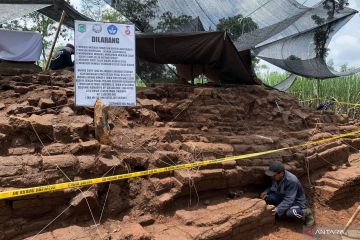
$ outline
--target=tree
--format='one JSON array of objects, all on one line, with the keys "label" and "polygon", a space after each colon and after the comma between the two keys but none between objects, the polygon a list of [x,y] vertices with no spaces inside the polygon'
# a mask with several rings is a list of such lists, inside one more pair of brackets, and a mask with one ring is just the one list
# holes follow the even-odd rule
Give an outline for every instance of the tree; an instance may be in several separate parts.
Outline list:
[{"label": "tree", "polygon": [[[220,19],[218,25],[217,23],[216,30],[219,31],[225,31],[229,34],[230,38],[234,41],[238,39],[239,37],[245,33],[251,32],[257,29],[258,29],[258,27],[257,23],[253,21],[251,17],[244,17],[240,14],[232,17],[224,18]],[[254,69],[255,69],[260,60],[254,56],[252,56],[252,64]]]},{"label": "tree", "polygon": [[155,29],[150,25],[150,21],[155,18],[155,14],[158,7],[157,4],[157,0],[112,0],[111,5],[127,18],[130,22],[134,23],[141,32],[151,32]]},{"label": "tree", "polygon": [[333,59],[329,59],[327,63],[328,67],[332,70],[334,70],[334,64],[335,66],[334,61]]},{"label": "tree", "polygon": [[301,60],[301,58],[300,58],[295,55],[291,55],[286,59],[289,60]]},{"label": "tree", "polygon": [[219,22],[216,27],[217,31],[227,31],[233,41],[237,40],[242,34],[247,33],[253,31],[258,28],[258,24],[254,22],[251,17],[245,17],[245,18],[240,14],[232,17],[224,18],[220,19]]},{"label": "tree", "polygon": [[341,73],[342,72],[346,72],[350,70],[349,66],[347,65],[349,64],[344,63],[346,64],[341,65],[340,68]]},{"label": "tree", "polygon": [[160,17],[160,21],[159,21],[156,29],[161,31],[162,32],[168,32],[188,23],[190,23],[193,19],[192,17],[187,15],[183,15],[178,17],[176,17],[170,12],[164,12]]},{"label": "tree", "polygon": [[83,14],[93,19],[98,21],[102,21],[102,17],[105,6],[106,8],[106,3],[102,0],[81,0],[81,9]]},{"label": "tree", "polygon": [[319,26],[315,32],[314,37],[315,49],[314,49],[317,57],[324,58],[328,55],[329,49],[326,47],[328,39],[330,35],[333,30],[331,27],[331,24],[325,24],[326,20],[330,20],[334,18],[335,14],[335,13],[339,13],[342,9],[343,11],[345,7],[349,5],[348,0],[338,0],[340,1],[332,0],[325,0],[323,3],[323,8],[327,10],[327,19],[324,18],[317,15],[312,15],[312,18],[315,23]]},{"label": "tree", "polygon": [[126,22],[126,18],[119,12],[111,8],[106,8],[108,9],[103,10],[102,15],[102,20],[106,22],[119,22],[121,23]]},{"label": "tree", "polygon": [[333,0],[325,0],[323,3],[323,7],[328,10],[327,15],[328,13],[328,19],[332,19],[334,16],[336,11],[337,14],[338,13],[342,10],[344,10],[345,6],[348,6],[349,4],[348,0],[337,0],[339,1]]},{"label": "tree", "polygon": [[81,10],[83,14],[89,17],[98,21],[113,22],[125,22],[126,18],[119,12],[109,6],[102,0],[81,0]]}]

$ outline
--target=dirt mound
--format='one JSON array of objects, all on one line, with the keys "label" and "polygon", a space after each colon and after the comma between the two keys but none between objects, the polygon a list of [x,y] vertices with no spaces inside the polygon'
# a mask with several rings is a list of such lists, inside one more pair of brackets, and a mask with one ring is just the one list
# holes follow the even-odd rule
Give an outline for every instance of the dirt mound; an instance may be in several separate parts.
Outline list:
[{"label": "dirt mound", "polygon": [[[43,185],[143,170],[285,147],[359,129],[359,123],[349,120],[346,115],[337,115],[331,111],[319,112],[302,108],[293,97],[279,91],[261,86],[227,86],[217,87],[205,86],[159,85],[138,90],[137,107],[109,108],[112,145],[101,145],[94,137],[93,108],[74,107],[74,94],[72,73],[68,71],[51,71],[32,75],[8,76],[0,80],[0,85],[3,90],[0,96],[0,141],[2,145],[0,160],[0,190]],[[308,195],[312,197],[313,204],[332,204],[338,192],[350,192],[354,188],[344,188],[339,181],[350,187],[357,183],[357,177],[335,180],[339,185],[326,185],[337,173],[342,176],[357,166],[356,160],[350,168],[328,173],[330,167],[346,165],[352,151],[358,148],[360,137],[350,137],[345,140],[338,140],[306,148],[293,149],[258,157],[233,161],[186,170],[180,170],[151,176],[78,189],[74,189],[0,201],[0,239],[24,238],[34,236],[53,219],[58,220],[46,227],[45,232],[36,237],[40,239],[89,239],[100,234],[102,239],[168,239],[172,236],[184,239],[241,239],[261,234],[253,228],[271,229],[274,222],[264,202],[256,198],[267,182],[264,171],[272,160],[282,161],[287,169],[298,175],[306,185],[309,179],[317,188],[308,188]],[[228,194],[236,192],[237,200],[228,200]],[[59,237],[65,232],[70,232],[65,238]],[[90,227],[99,222],[103,224],[96,227]],[[321,191],[331,192],[324,195]]]}]

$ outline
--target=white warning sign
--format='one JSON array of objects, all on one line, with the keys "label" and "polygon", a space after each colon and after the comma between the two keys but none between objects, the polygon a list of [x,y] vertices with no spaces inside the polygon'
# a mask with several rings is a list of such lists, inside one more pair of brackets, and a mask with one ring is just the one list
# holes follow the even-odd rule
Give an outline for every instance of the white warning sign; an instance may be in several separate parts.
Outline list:
[{"label": "white warning sign", "polygon": [[97,99],[102,99],[106,105],[119,106],[136,106],[136,92],[135,77],[136,73],[135,66],[135,33],[134,25],[79,21],[75,21],[75,76],[76,80],[75,87],[76,94],[75,98],[76,106],[94,106]]}]

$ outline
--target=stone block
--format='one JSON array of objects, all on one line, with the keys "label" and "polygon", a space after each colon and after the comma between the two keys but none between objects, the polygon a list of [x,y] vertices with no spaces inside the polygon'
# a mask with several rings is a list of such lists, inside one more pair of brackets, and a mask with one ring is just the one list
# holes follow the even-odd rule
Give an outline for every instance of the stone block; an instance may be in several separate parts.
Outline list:
[{"label": "stone block", "polygon": [[74,156],[70,154],[65,154],[63,155],[47,156],[43,156],[43,169],[46,170],[51,169],[55,169],[58,167],[57,166],[61,168],[71,168],[75,169],[78,165],[79,164],[78,159]]},{"label": "stone block", "polygon": [[188,152],[195,153],[206,153],[210,152],[221,153],[227,153],[229,154],[233,152],[234,150],[233,146],[228,144],[214,143],[193,142],[192,142],[186,142],[181,145],[181,149],[182,149]]},{"label": "stone block", "polygon": [[13,128],[12,125],[9,124],[6,120],[2,119],[0,119],[0,133],[8,135],[12,133],[13,132]]},{"label": "stone block", "polygon": [[55,143],[44,147],[42,150],[42,154],[45,155],[56,155],[65,154],[69,152],[69,146],[65,144],[59,143]]},{"label": "stone block", "polygon": [[67,98],[66,91],[62,90],[56,90],[51,92],[51,100],[57,105],[63,105],[67,103]]},{"label": "stone block", "polygon": [[71,116],[75,115],[74,111],[72,110],[73,109],[67,106],[66,106],[64,107],[60,110],[60,114],[63,115],[67,116]]},{"label": "stone block", "polygon": [[175,152],[167,151],[157,151],[153,154],[152,158],[155,163],[157,167],[166,167],[174,165],[177,163],[178,163],[178,157],[176,153]]},{"label": "stone block", "polygon": [[53,126],[54,130],[54,140],[60,142],[65,143],[69,143],[73,141],[72,130],[70,126],[65,124],[56,124]]},{"label": "stone block", "polygon": [[107,207],[108,211],[112,213],[110,214],[117,214],[129,207],[128,197],[124,192],[124,188],[114,183],[110,185],[109,186],[108,202]]},{"label": "stone block", "polygon": [[85,155],[81,156],[77,156],[78,160],[79,160],[80,170],[81,172],[88,171],[94,171],[96,160],[94,155]]},{"label": "stone block", "polygon": [[[53,127],[54,119],[58,118],[56,116],[52,114],[38,115],[33,114],[28,120],[30,121],[37,132],[38,133],[45,133],[51,136],[53,135]],[[33,130],[32,127],[31,130]]]},{"label": "stone block", "polygon": [[42,109],[46,109],[51,108],[55,106],[56,106],[56,105],[53,100],[52,100],[48,98],[40,98],[38,105],[38,107],[40,107]]},{"label": "stone block", "polygon": [[97,194],[93,191],[84,191],[80,193],[79,193],[74,197],[71,199],[70,204],[72,208],[73,212],[74,211],[78,214],[83,213],[87,213],[89,212],[89,208],[93,210],[94,209],[98,207]]},{"label": "stone block", "polygon": [[203,180],[220,179],[224,177],[224,170],[222,169],[211,169],[209,170],[201,170],[202,180]]},{"label": "stone block", "polygon": [[103,172],[104,172],[114,167],[117,167],[117,169],[122,169],[122,161],[118,158],[115,156],[110,157],[112,158],[107,158],[99,156],[96,161],[97,169],[98,171]]},{"label": "stone block", "polygon": [[194,183],[199,182],[202,178],[202,177],[201,173],[195,171],[187,170],[177,170],[175,171],[174,172],[174,177],[182,183],[184,184],[189,182],[190,180],[194,182]]},{"label": "stone block", "polygon": [[29,146],[31,147],[25,147],[9,148],[8,150],[8,154],[11,155],[17,155],[34,154],[35,152],[35,147],[33,146]]},{"label": "stone block", "polygon": [[120,228],[119,231],[111,234],[111,239],[118,240],[116,239],[140,240],[151,240],[152,238],[148,232],[139,224],[133,223],[129,224],[127,224],[127,225]]},{"label": "stone block", "polygon": [[13,104],[8,107],[6,111],[8,115],[14,114],[31,113],[37,110],[39,110],[38,109],[32,106],[30,106],[25,103],[23,104]]},{"label": "stone block", "polygon": [[80,144],[80,151],[84,153],[98,152],[100,148],[100,145],[98,141],[96,140],[90,140],[92,141],[88,141],[82,142]]}]

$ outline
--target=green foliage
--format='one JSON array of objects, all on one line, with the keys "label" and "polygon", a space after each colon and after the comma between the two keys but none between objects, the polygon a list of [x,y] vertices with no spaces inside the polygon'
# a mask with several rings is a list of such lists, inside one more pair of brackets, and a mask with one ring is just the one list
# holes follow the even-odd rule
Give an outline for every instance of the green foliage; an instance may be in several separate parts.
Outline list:
[{"label": "green foliage", "polygon": [[253,31],[258,28],[258,24],[254,22],[251,17],[247,17],[245,18],[240,14],[232,17],[224,18],[220,19],[218,25],[217,23],[216,30],[219,31],[227,31],[229,35],[232,40],[237,40],[242,34],[247,33]]},{"label": "green foliage", "polygon": [[111,8],[110,10],[109,8],[102,11],[102,20],[105,22],[109,22],[118,23],[125,22],[126,20],[126,19],[122,14],[115,10]]},{"label": "green foliage", "polygon": [[112,0],[111,5],[119,11],[124,16],[130,21],[135,24],[140,31],[145,32],[151,32],[154,30],[151,26],[149,22],[155,18],[155,14],[157,9],[157,0]]},{"label": "green foliage", "polygon": [[348,0],[325,0],[323,3],[323,5],[324,9],[328,10],[328,18],[330,19],[334,17],[336,11],[337,14],[338,13],[342,10],[344,10],[345,7],[349,5],[349,4]]},{"label": "green foliage", "polygon": [[[340,102],[355,103],[360,103],[360,74],[349,76],[323,80],[310,79],[308,78],[299,77],[290,89],[289,93],[295,96],[300,101],[304,102],[304,105],[314,108],[321,102],[334,98]],[[269,72],[261,76],[263,82],[271,86],[274,86],[287,78],[289,74],[286,73]],[[354,118],[360,117],[360,108],[342,104],[335,104],[333,109],[338,113],[345,113]],[[345,71],[350,70],[346,64],[341,67],[341,71]]]},{"label": "green foliage", "polygon": [[[216,30],[219,31],[225,31],[229,34],[230,38],[234,41],[238,39],[242,34],[250,32],[256,30],[258,27],[257,23],[256,23],[249,17],[244,18],[241,14],[232,17],[224,18],[220,19],[218,25],[217,23]],[[259,63],[259,59],[254,56],[252,56],[252,64],[255,68],[258,63]]]},{"label": "green foliage", "polygon": [[146,83],[155,82],[170,82],[177,78],[175,74],[174,71],[171,71],[170,68],[163,64],[158,64],[141,60],[142,59],[138,59],[137,62],[136,67],[136,71],[139,78]]},{"label": "green foliage", "polygon": [[102,21],[102,14],[104,7],[105,9],[106,3],[102,0],[82,0],[81,3],[81,9],[83,14],[97,21]]},{"label": "green foliage", "polygon": [[290,55],[287,59],[288,60],[300,60],[302,59],[294,55]]},{"label": "green foliage", "polygon": [[[319,15],[313,15],[312,18],[315,23],[319,26],[314,35],[315,50],[316,56],[324,59],[328,54],[329,50],[326,46],[329,37],[331,32],[333,31],[330,24],[325,24],[324,26],[320,26],[325,23],[326,19],[318,16]],[[323,4],[323,8],[327,10],[328,20],[334,18],[335,13],[339,13],[342,9],[343,11],[345,7],[349,5],[348,0],[338,0],[340,1],[332,0],[326,0],[321,4]]]},{"label": "green foliage", "polygon": [[294,55],[290,55],[287,59],[288,60],[300,60],[302,59]]},{"label": "green foliage", "polygon": [[192,21],[192,17],[187,15],[183,15],[178,17],[176,17],[170,12],[164,12],[160,17],[160,21],[158,22],[157,29],[161,31],[162,32],[167,32],[176,29],[176,28],[191,22]]},{"label": "green foliage", "polygon": [[111,22],[122,22],[126,21],[126,18],[119,12],[114,9],[109,7],[103,0],[81,0],[81,9],[83,14],[89,17],[98,21]]}]

